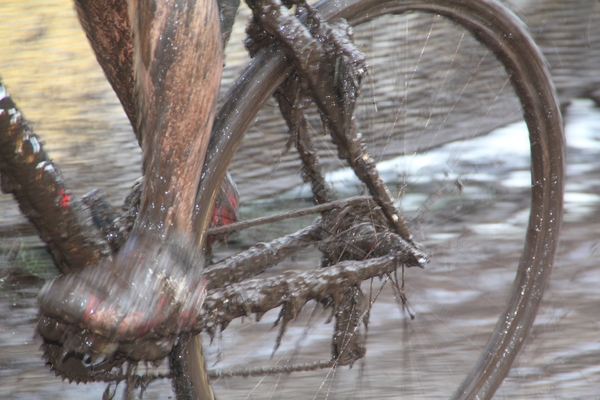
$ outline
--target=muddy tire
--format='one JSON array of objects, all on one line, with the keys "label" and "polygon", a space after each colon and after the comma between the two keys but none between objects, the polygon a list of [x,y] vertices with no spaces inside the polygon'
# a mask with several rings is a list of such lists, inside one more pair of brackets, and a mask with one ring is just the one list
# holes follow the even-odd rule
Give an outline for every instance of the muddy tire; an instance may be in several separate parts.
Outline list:
[{"label": "muddy tire", "polygon": [[[505,303],[486,345],[478,346],[479,359],[470,361],[472,370],[454,394],[454,398],[490,398],[507,374],[515,358],[525,343],[540,304],[552,267],[562,213],[564,177],[564,139],[562,117],[545,60],[520,20],[510,11],[493,1],[435,0],[347,0],[318,2],[315,6],[327,20],[344,18],[354,27],[356,46],[366,54],[369,68],[356,113],[356,120],[371,157],[379,163],[402,156],[412,160],[450,142],[466,143],[502,125],[502,116],[511,113],[522,113],[528,135],[530,164],[519,169],[531,174],[526,204],[519,203],[522,193],[504,192],[500,180],[508,178],[505,167],[516,161],[516,157],[501,155],[488,158],[490,169],[483,172],[499,174],[493,185],[481,185],[474,173],[485,170],[481,161],[460,160],[466,149],[446,158],[417,158],[428,166],[443,165],[432,172],[408,171],[396,166],[395,179],[382,175],[397,198],[399,207],[404,208],[414,239],[429,250],[433,260],[424,273],[435,272],[436,256],[453,265],[468,264],[486,251],[487,243],[501,244],[485,257],[517,265],[515,278],[510,288],[498,285]],[[201,207],[207,207],[242,139],[274,92],[293,72],[293,66],[275,46],[260,51],[229,93],[217,118],[201,187]],[[484,245],[469,250],[469,240],[484,240],[481,230],[473,229],[476,218],[482,218],[482,224],[488,226],[501,216],[494,209],[509,204],[527,209],[519,234],[511,231],[495,233]],[[448,49],[428,49],[428,37],[414,38],[410,35],[411,25],[447,23]],[[331,142],[320,140],[318,152],[326,160],[325,169],[334,172],[341,164]],[[500,235],[516,235],[524,237],[522,250],[502,249]],[[426,191],[421,205],[412,210],[401,203],[422,188]],[[456,126],[453,137],[438,137],[436,127],[450,123]],[[486,280],[485,262],[475,267],[467,279]],[[445,232],[446,221],[462,221],[463,232]],[[480,90],[468,90],[482,95],[474,98],[461,97],[468,85],[480,85]],[[408,92],[412,81],[419,79],[430,84],[414,85],[427,90],[414,94]],[[420,174],[429,174],[433,182],[418,183]],[[470,110],[468,115],[451,113],[455,109]],[[387,69],[391,65],[402,65],[400,72]],[[468,243],[459,251],[453,251],[457,243]],[[391,44],[382,37],[391,33]],[[288,130],[282,120],[282,134]],[[474,168],[469,172],[460,168],[470,166]],[[513,92],[505,100],[504,92]],[[379,30],[387,25],[396,28]]]}]

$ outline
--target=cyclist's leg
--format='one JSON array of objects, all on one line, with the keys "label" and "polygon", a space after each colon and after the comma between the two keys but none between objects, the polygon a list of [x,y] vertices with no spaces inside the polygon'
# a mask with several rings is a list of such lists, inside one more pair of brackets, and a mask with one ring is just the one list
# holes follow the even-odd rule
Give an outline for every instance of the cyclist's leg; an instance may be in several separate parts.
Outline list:
[{"label": "cyclist's leg", "polygon": [[[80,274],[60,277],[46,286],[40,294],[41,308],[47,315],[95,332],[97,343],[111,341],[109,356],[113,356],[120,340],[130,342],[126,356],[144,360],[164,357],[180,331],[186,331],[191,323],[190,311],[199,307],[202,300],[202,281],[199,250],[185,248],[192,242],[194,205],[201,169],[214,115],[222,66],[222,46],[216,1],[206,0],[173,4],[158,2],[128,2],[134,40],[133,65],[135,72],[136,114],[144,155],[144,172],[147,180],[143,190],[139,215],[126,245],[116,257],[86,268]],[[212,396],[206,382],[203,362],[195,354],[201,350],[199,340],[193,339],[182,351],[182,359],[186,369],[184,382],[190,379],[198,396],[205,398]],[[68,349],[65,341],[65,352],[80,352],[88,347],[94,358],[103,355],[103,350],[85,342],[78,331],[70,331],[70,344],[79,343]],[[160,333],[164,336],[156,346],[144,344],[143,335]],[[39,326],[42,335],[48,334],[47,326],[42,322]],[[176,385],[178,392],[189,390]]]},{"label": "cyclist's leg", "polygon": [[[141,139],[137,127],[136,103],[134,91],[133,60],[133,44],[131,34],[131,27],[128,15],[126,0],[113,1],[100,0],[96,1],[84,0],[75,0],[75,6],[79,20],[86,34],[98,62],[102,68],[108,81],[117,95],[140,143]],[[239,0],[218,0],[222,35],[223,49],[229,39],[236,12],[239,5]]]}]

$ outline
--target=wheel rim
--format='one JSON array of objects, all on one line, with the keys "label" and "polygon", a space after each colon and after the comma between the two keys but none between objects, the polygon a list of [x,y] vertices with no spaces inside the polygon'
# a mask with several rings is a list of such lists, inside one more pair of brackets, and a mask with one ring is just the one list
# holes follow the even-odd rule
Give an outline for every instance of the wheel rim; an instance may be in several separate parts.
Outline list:
[{"label": "wheel rim", "polygon": [[[473,9],[474,4],[455,1],[391,1],[381,2],[349,1],[336,16],[334,6],[325,2],[322,11],[327,17],[360,15],[360,22],[389,12],[400,13],[410,10],[417,10],[442,14],[476,32],[479,40],[491,46],[498,57],[507,64],[512,74],[512,82],[521,99],[525,101],[525,115],[530,128],[533,188],[532,192],[531,211],[525,246],[507,305],[481,357],[465,381],[455,394],[456,398],[477,396],[488,397],[492,395],[506,374],[523,343],[534,320],[550,271],[557,240],[562,207],[563,147],[562,121],[552,90],[545,85],[549,76],[538,50],[528,36],[519,31],[514,31],[513,47],[496,46],[494,36],[511,24],[521,26],[515,18],[490,20],[488,11],[500,6],[487,2],[481,2],[480,8]],[[233,100],[217,119],[216,130],[237,132],[244,131],[254,117],[255,112],[242,113],[232,112],[240,109],[240,105],[250,103],[258,109],[266,100],[289,72],[289,68],[280,53],[255,59],[240,81],[245,85],[251,85],[253,89],[246,89],[241,84],[230,91]],[[217,180],[242,137],[229,141],[225,148],[212,143],[224,157],[213,157],[213,165],[208,164],[204,171],[211,171],[210,177]],[[534,62],[523,63],[518,54],[534,54]],[[279,78],[272,80],[269,89],[261,86],[266,76]],[[479,17],[474,20],[463,20],[464,14]],[[551,115],[555,118],[539,119],[542,115]],[[213,203],[209,196],[204,196],[208,204]],[[206,182],[204,188],[211,187]]]}]

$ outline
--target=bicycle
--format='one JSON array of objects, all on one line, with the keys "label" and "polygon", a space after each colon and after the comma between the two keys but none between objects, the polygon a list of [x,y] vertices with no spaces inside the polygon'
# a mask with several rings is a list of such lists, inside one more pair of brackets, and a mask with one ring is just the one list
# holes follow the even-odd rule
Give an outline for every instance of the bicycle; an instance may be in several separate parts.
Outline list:
[{"label": "bicycle", "polygon": [[[346,2],[339,10],[332,4],[325,2],[314,5],[327,20],[336,17],[346,17],[352,25],[365,22],[367,14],[371,18],[387,13],[414,10],[439,13],[456,19],[478,33],[478,39],[501,54],[502,60],[511,66],[512,76],[526,110],[533,146],[533,182],[541,182],[539,186],[534,185],[530,227],[519,272],[538,271],[539,275],[532,277],[518,276],[505,315],[514,315],[516,320],[505,322],[513,330],[503,337],[504,327],[499,323],[489,346],[469,381],[460,389],[466,392],[481,390],[482,396],[491,396],[501,381],[518,351],[512,348],[500,363],[484,359],[486,354],[499,354],[498,348],[518,347],[525,337],[535,315],[547,276],[558,232],[558,222],[560,218],[562,178],[562,136],[560,115],[553,96],[548,74],[533,44],[522,31],[512,16],[506,17],[504,10],[492,2],[471,3],[463,5],[452,2],[381,2],[373,5],[366,1]],[[205,191],[200,193],[199,207],[210,207],[218,185],[243,134],[261,106],[283,82],[291,70],[275,49],[260,51],[247,71],[232,89],[219,115],[205,166],[206,180],[202,182]],[[492,29],[508,29],[503,24],[509,25],[511,34],[525,35],[512,42],[504,43],[512,52],[501,53],[503,49],[496,42],[502,35]],[[269,88],[262,88],[263,83],[254,74],[264,74],[268,71],[275,77]],[[422,265],[420,252],[412,247],[413,264]],[[237,308],[245,313],[249,310],[256,312],[256,308],[244,301]],[[353,356],[361,355],[361,343],[354,343]],[[490,9],[499,15],[498,20],[488,21]],[[341,361],[338,353],[338,361],[329,361],[323,365],[330,368]],[[530,100],[541,91],[543,98],[539,103]],[[490,373],[481,366],[494,364],[496,369]],[[524,53],[523,48],[516,51],[513,46],[525,45],[530,53]],[[351,203],[337,203],[329,206],[331,210]],[[243,105],[250,108],[248,112],[234,112]],[[529,54],[533,60],[523,60],[519,54]],[[228,131],[238,134],[234,139],[226,138]],[[370,200],[358,199],[358,204],[369,204]],[[376,226],[386,226],[384,217]],[[532,297],[534,301],[524,305],[523,301]],[[527,310],[508,311],[516,306]],[[411,243],[410,237],[404,237],[404,242]],[[552,114],[550,119],[546,118],[548,109]],[[345,361],[351,363],[356,360],[351,357]],[[397,279],[399,295],[403,295]],[[291,316],[284,316],[284,325]],[[528,86],[540,85],[535,90]],[[389,219],[393,212],[386,212]],[[243,96],[251,96],[252,102]],[[458,190],[462,183],[457,180]],[[368,7],[369,12],[365,12],[363,7]],[[345,355],[346,349],[338,352]],[[474,376],[481,372],[484,376]],[[207,303],[212,301],[210,294]],[[548,137],[542,136],[545,131]],[[206,226],[206,220],[201,224]]]}]

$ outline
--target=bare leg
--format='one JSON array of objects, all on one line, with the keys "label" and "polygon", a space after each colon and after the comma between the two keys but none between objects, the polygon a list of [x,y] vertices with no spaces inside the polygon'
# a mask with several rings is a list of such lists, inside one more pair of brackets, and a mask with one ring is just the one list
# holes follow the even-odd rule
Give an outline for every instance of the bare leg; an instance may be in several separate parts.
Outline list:
[{"label": "bare leg", "polygon": [[[222,45],[216,0],[128,1],[127,5],[133,37],[134,94],[138,135],[142,140],[145,182],[142,194],[140,212],[127,242],[117,256],[86,267],[80,273],[62,276],[47,284],[40,293],[40,307],[44,315],[37,327],[48,341],[62,343],[62,355],[58,362],[82,356],[85,364],[95,365],[113,357],[118,351],[133,360],[157,360],[165,357],[176,342],[179,353],[170,357],[182,361],[188,386],[177,393],[179,398],[213,398],[204,370],[199,338],[178,338],[179,333],[189,331],[202,301],[201,249],[190,248],[194,234],[192,223],[196,193],[214,117],[222,69]],[[80,329],[65,327],[65,322]]]},{"label": "bare leg", "polygon": [[[145,2],[130,0],[128,4],[134,40],[134,59],[135,91],[138,102],[138,131],[143,139],[145,183],[140,213],[132,234],[145,234],[149,231],[168,236],[170,229],[192,233],[192,216],[197,188],[214,117],[222,66],[222,54],[218,10],[215,0],[204,0],[195,2],[177,1],[172,4],[157,1]],[[189,376],[189,381],[183,376],[181,382],[190,382],[198,399],[213,399],[206,375],[200,339],[197,335],[186,344],[181,342],[174,350],[170,360],[182,358],[184,368]],[[179,398],[191,396],[190,390],[175,382]],[[180,366],[178,362],[171,362],[171,366]]]},{"label": "bare leg", "polygon": [[[127,9],[127,0],[74,0],[79,20],[84,30],[97,59],[114,91],[122,104],[140,143],[142,139],[137,131],[137,119],[134,94],[133,56],[133,47],[130,22]],[[229,39],[237,10],[240,0],[218,0],[219,6],[223,49]]]}]

